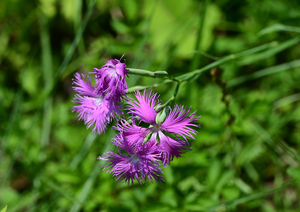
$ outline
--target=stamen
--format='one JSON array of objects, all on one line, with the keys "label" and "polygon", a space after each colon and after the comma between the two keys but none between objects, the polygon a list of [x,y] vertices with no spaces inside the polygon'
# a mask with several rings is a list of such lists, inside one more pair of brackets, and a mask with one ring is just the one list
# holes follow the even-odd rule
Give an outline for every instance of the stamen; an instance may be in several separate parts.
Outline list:
[{"label": "stamen", "polygon": [[130,157],[130,161],[134,164],[137,164],[140,160],[140,158],[135,154]]},{"label": "stamen", "polygon": [[103,98],[100,96],[96,97],[94,99],[95,106],[98,107],[101,105],[102,105],[103,101]]}]

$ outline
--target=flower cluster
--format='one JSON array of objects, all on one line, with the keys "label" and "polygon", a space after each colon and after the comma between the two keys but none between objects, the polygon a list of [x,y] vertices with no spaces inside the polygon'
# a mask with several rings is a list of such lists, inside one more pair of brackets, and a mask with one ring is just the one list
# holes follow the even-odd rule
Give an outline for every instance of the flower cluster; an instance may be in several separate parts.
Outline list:
[{"label": "flower cluster", "polygon": [[[187,109],[183,106],[175,105],[173,108],[162,105],[159,100],[159,95],[150,90],[145,90],[141,94],[138,90],[134,94],[135,98],[130,98],[126,96],[127,92],[127,85],[124,77],[128,74],[125,63],[121,63],[118,59],[112,59],[99,69],[95,68],[93,73],[96,84],[92,85],[90,77],[76,73],[73,83],[76,94],[73,101],[79,105],[73,106],[73,112],[78,112],[78,117],[84,121],[88,128],[94,126],[93,130],[100,134],[104,132],[108,123],[120,116],[118,124],[113,128],[118,131],[115,137],[112,141],[118,148],[118,153],[110,152],[105,153],[103,157],[98,157],[98,159],[108,161],[109,165],[105,166],[118,180],[133,184],[135,179],[141,184],[145,181],[153,182],[153,180],[160,181],[164,181],[162,177],[161,164],[164,167],[170,164],[174,157],[181,157],[186,152],[190,150],[191,143],[188,139],[193,137],[197,132],[194,128],[199,126],[193,123],[201,118],[199,117],[194,117],[197,111],[190,113],[191,108]],[[122,100],[126,100],[127,106],[124,110],[130,115],[130,119],[126,119],[120,104]]]},{"label": "flower cluster", "polygon": [[[124,155],[119,150],[119,154],[108,152],[104,158],[100,157],[98,159],[109,161],[108,170],[119,180],[125,179],[125,182],[133,182],[134,178],[141,183],[141,179],[148,177],[149,182],[152,182],[152,178],[158,181],[164,181],[159,174],[162,173],[158,165],[158,161],[162,162],[163,166],[169,165],[174,157],[181,157],[186,151],[190,150],[190,143],[187,138],[194,138],[192,134],[198,133],[190,127],[197,127],[197,125],[192,123],[198,120],[200,117],[193,118],[196,112],[190,114],[190,109],[185,110],[183,106],[174,105],[176,106],[172,109],[169,108],[170,112],[165,115],[163,109],[155,110],[160,106],[157,94],[144,90],[143,94],[136,90],[135,96],[137,100],[129,99],[127,103],[130,106],[125,109],[132,115],[132,122],[121,119],[115,128],[121,133],[114,138],[114,144],[125,151],[129,155]],[[148,127],[143,127],[144,124]]]},{"label": "flower cluster", "polygon": [[95,68],[93,74],[95,74],[95,85],[92,85],[90,77],[83,74],[76,73],[73,82],[74,86],[73,88],[76,93],[75,97],[73,101],[79,105],[74,106],[72,111],[78,113],[79,120],[83,120],[88,128],[94,126],[93,130],[99,134],[104,132],[108,123],[112,122],[112,119],[116,118],[116,114],[122,114],[120,103],[123,97],[126,97],[127,87],[125,79],[125,75],[127,75],[128,71],[125,64],[116,59],[108,61],[102,68],[98,69]]}]

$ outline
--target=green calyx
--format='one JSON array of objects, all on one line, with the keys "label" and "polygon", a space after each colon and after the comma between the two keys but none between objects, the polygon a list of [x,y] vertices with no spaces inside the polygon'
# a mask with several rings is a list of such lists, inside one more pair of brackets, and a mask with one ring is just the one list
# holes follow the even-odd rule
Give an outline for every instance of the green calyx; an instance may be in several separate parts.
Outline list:
[{"label": "green calyx", "polygon": [[167,116],[170,112],[170,107],[166,107],[164,108],[157,114],[156,119],[156,124],[161,125],[165,120]]},{"label": "green calyx", "polygon": [[149,141],[153,133],[152,131],[148,133],[145,138],[142,144],[143,145]]}]

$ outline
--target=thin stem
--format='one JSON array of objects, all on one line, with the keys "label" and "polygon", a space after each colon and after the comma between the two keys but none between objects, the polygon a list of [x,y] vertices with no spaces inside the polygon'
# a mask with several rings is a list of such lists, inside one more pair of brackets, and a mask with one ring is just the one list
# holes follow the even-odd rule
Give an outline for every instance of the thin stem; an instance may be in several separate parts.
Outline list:
[{"label": "thin stem", "polygon": [[127,89],[127,92],[130,93],[131,93],[136,90],[143,90],[147,88],[155,88],[160,86],[161,85],[172,82],[172,80],[168,80],[170,79],[166,80],[160,83],[156,83],[148,86],[134,86]]},{"label": "thin stem", "polygon": [[173,105],[174,102],[178,92],[180,84],[182,83],[180,82],[178,82],[175,89],[173,96],[162,105],[161,105],[158,107],[156,107],[156,110],[163,108],[164,108],[169,105]]},{"label": "thin stem", "polygon": [[259,52],[266,49],[278,46],[278,42],[274,41],[273,42],[265,44],[236,54],[232,54],[222,58],[221,59],[210,64],[200,69],[195,70],[191,72],[175,77],[168,75],[166,71],[163,71],[153,72],[145,70],[137,69],[133,69],[129,68],[130,72],[128,73],[133,74],[137,72],[142,76],[148,77],[165,78],[168,76],[169,79],[166,80],[160,83],[155,84],[148,86],[135,86],[128,89],[128,92],[131,92],[135,90],[142,90],[146,88],[153,87],[157,87],[159,86],[173,81],[178,82],[187,81],[191,80],[192,81],[196,79],[204,73],[210,70],[215,67],[232,60],[252,54]]},{"label": "thin stem", "polygon": [[153,72],[146,70],[140,69],[128,68],[129,72],[129,74],[137,75],[142,76],[150,77],[155,78],[170,78],[169,74],[167,73],[169,72],[163,71],[157,71]]}]

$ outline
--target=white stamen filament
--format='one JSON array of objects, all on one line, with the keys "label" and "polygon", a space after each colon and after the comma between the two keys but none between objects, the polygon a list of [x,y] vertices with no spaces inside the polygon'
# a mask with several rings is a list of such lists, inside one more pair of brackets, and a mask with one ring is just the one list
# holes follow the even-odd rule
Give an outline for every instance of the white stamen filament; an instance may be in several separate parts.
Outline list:
[{"label": "white stamen filament", "polygon": [[116,77],[117,76],[116,67],[114,65],[110,65],[113,66],[108,68],[108,72],[111,77]]},{"label": "white stamen filament", "polygon": [[94,102],[97,108],[99,106],[103,103],[103,98],[100,96],[94,98]]}]

